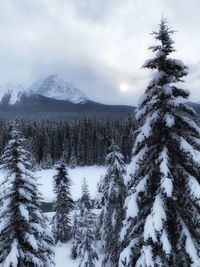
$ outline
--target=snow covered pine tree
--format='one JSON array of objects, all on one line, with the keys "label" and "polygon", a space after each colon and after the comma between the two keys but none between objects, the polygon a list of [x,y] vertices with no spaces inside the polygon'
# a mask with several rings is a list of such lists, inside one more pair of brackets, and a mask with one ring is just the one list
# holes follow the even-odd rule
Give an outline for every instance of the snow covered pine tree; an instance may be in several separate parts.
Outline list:
[{"label": "snow covered pine tree", "polygon": [[0,224],[0,266],[7,267],[45,267],[54,266],[53,239],[51,233],[48,229],[46,219],[43,215],[40,209],[40,196],[38,192],[36,179],[31,171],[31,165],[30,163],[31,155],[26,149],[24,145],[25,140],[20,137],[20,133],[14,125],[11,134],[11,138],[1,158],[3,164],[2,169],[4,173],[4,181],[1,185],[1,189]]},{"label": "snow covered pine tree", "polygon": [[75,260],[78,256],[78,246],[80,243],[80,231],[78,223],[78,215],[76,207],[75,206],[75,210],[73,218],[73,222],[72,233],[71,231],[72,235],[72,245],[71,254],[71,258]]},{"label": "snow covered pine tree", "polygon": [[173,47],[173,42],[171,38],[172,30],[168,28],[166,20],[162,18],[158,32],[153,32],[155,39],[161,43],[149,48],[156,53],[155,58],[149,60],[144,64],[145,68],[156,70],[153,80],[149,84],[137,110],[136,117],[140,123],[134,147],[132,162],[128,170],[131,175],[128,180],[129,192],[125,202],[126,208],[126,218],[121,234],[125,249],[120,255],[119,266],[156,267],[200,267],[200,261],[200,191],[200,129],[195,122],[197,114],[185,102],[189,95],[188,91],[178,88],[177,83],[182,81],[182,77],[187,76],[187,67],[179,60],[170,58],[169,54],[175,51]]},{"label": "snow covered pine tree", "polygon": [[125,168],[124,157],[119,151],[119,147],[112,141],[111,145],[108,150],[108,153],[106,159],[106,164],[108,167],[107,172],[105,176],[104,184],[102,192],[104,200],[104,205],[101,212],[100,217],[101,226],[100,229],[100,235],[103,242],[102,244],[105,254],[102,264],[103,267],[115,267],[118,265],[118,261],[120,252],[120,244],[119,237],[124,217],[124,210],[123,206],[126,195],[126,190],[124,182]]},{"label": "snow covered pine tree", "polygon": [[82,184],[82,195],[79,201],[80,212],[81,216],[82,216],[82,215],[85,211],[86,210],[90,210],[92,205],[90,197],[90,192],[89,194],[88,186],[86,182],[86,180],[84,177]]},{"label": "snow covered pine tree", "polygon": [[66,167],[63,161],[62,161],[56,166],[57,173],[54,177],[54,191],[56,195],[56,199],[54,204],[54,208],[55,214],[53,218],[52,223],[53,223],[52,230],[54,237],[56,243],[60,241],[62,243],[68,241],[71,237],[71,226],[70,213],[73,209],[73,200],[72,200],[70,191],[71,183]]},{"label": "snow covered pine tree", "polygon": [[85,180],[86,179],[84,179],[82,187],[82,195],[80,203],[80,215],[78,219],[79,235],[77,254],[80,259],[80,262],[79,267],[95,267],[95,263],[98,258],[97,251],[96,253],[95,246],[95,229],[94,224],[95,216],[91,211],[91,202],[87,184]]}]

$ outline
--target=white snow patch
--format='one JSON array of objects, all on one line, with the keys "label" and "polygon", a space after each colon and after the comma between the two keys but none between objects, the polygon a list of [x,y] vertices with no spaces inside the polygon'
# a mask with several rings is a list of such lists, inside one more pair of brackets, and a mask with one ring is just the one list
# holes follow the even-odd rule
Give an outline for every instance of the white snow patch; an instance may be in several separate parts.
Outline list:
[{"label": "white snow patch", "polygon": [[172,116],[172,115],[168,113],[166,114],[165,115],[166,126],[170,128],[174,126],[175,122],[174,116]]},{"label": "white snow patch", "polygon": [[165,94],[168,95],[172,95],[172,86],[171,86],[168,84],[164,84],[162,88],[163,88]]},{"label": "white snow patch", "polygon": [[167,234],[165,230],[163,230],[161,237],[162,247],[163,245],[163,250],[166,254],[170,254],[171,250],[171,245],[167,236]]},{"label": "white snow patch", "polygon": [[139,166],[139,165],[147,151],[147,147],[146,146],[142,148],[137,155],[134,155],[132,159],[130,164],[129,164],[127,169],[127,173],[125,177],[125,184],[127,185],[130,180],[131,180],[131,176],[135,174],[134,173],[138,170]]},{"label": "white snow patch", "polygon": [[[72,243],[70,240],[68,243],[62,244],[58,243],[55,248],[55,266],[58,267],[65,267],[63,266],[72,267],[78,267],[80,262],[80,259],[72,260],[71,257],[71,253]],[[99,254],[99,261],[96,261],[95,263],[95,267],[101,267],[102,256],[103,255]]]},{"label": "white snow patch", "polygon": [[144,226],[144,240],[148,240],[148,238],[153,238],[151,239],[155,242],[157,242],[156,232],[161,232],[163,228],[163,223],[166,219],[166,214],[163,207],[163,202],[160,196],[158,195],[157,195],[154,202],[151,213],[148,215]]},{"label": "white snow patch", "polygon": [[161,182],[161,187],[169,198],[170,197],[172,196],[173,185],[171,177],[170,172],[168,165],[169,165],[168,151],[166,147],[165,146],[161,153],[159,159],[161,160],[160,169],[160,170],[163,175]]},{"label": "white snow patch", "polygon": [[147,185],[148,175],[146,175],[138,184],[134,190],[135,192],[131,194],[131,195],[127,197],[125,202],[125,206],[127,206],[126,215],[127,218],[132,217],[130,218],[135,218],[138,214],[139,210],[137,202],[138,194],[141,192],[145,191],[146,183]]},{"label": "white snow patch", "polygon": [[146,246],[147,245],[143,246],[141,255],[137,261],[135,267],[139,267],[144,266],[153,267],[155,266],[153,258],[152,247],[150,245]]},{"label": "white snow patch", "polygon": [[127,262],[127,263],[131,262],[131,259],[132,249],[137,243],[137,239],[134,239],[133,241],[132,239],[128,247],[125,248],[120,254],[119,262],[118,267],[124,267],[124,266],[123,262]]},{"label": "white snow patch", "polygon": [[[88,183],[88,188],[93,199],[96,195],[97,189],[97,184],[99,181],[101,176],[106,174],[106,168],[101,166],[87,166],[85,167],[78,167],[74,169],[70,169],[68,170],[70,178],[72,182],[72,186],[71,190],[72,194],[72,198],[75,200],[79,199],[81,194],[82,182],[83,178],[86,178],[86,182]],[[52,202],[55,198],[55,194],[53,190],[53,177],[56,173],[56,169],[45,169],[47,170],[43,170],[36,172],[36,176],[40,178],[38,179],[39,185],[39,189],[42,194],[43,197],[45,202]]]},{"label": "white snow patch", "polygon": [[190,233],[188,229],[182,220],[183,234],[186,238],[185,248],[187,253],[189,254],[193,262],[191,265],[191,267],[199,267],[200,265],[200,259],[197,254],[197,250],[196,249]]},{"label": "white snow patch", "polygon": [[14,239],[11,246],[11,250],[7,257],[6,258],[5,263],[4,261],[3,267],[17,266],[18,264],[18,259],[19,255],[18,248],[18,243],[16,239]]},{"label": "white snow patch", "polygon": [[189,176],[188,187],[189,185],[189,190],[191,194],[195,199],[198,203],[200,206],[200,185],[199,183],[194,176]]},{"label": "white snow patch", "polygon": [[135,146],[137,146],[137,144],[142,142],[147,138],[149,137],[152,131],[152,127],[151,124],[157,119],[158,115],[158,111],[156,111],[151,114],[151,115],[147,117],[145,122],[143,126],[139,129],[140,132],[137,137],[135,142]]},{"label": "white snow patch", "polygon": [[180,147],[183,151],[188,152],[189,152],[194,161],[197,161],[195,162],[199,163],[200,156],[200,152],[192,147],[183,137],[180,137]]},{"label": "white snow patch", "polygon": [[71,242],[67,242],[66,244],[58,244],[55,249],[55,259],[56,267],[62,267],[66,266],[73,267],[78,267],[79,263],[79,261],[77,260],[72,260],[70,256],[71,250]]},{"label": "white snow patch", "polygon": [[27,239],[32,248],[36,251],[38,251],[38,247],[37,242],[33,234],[29,235],[28,233],[27,235]]},{"label": "white snow patch", "polygon": [[19,207],[21,215],[28,223],[29,219],[29,214],[28,210],[27,210],[25,205],[21,204],[20,203]]}]

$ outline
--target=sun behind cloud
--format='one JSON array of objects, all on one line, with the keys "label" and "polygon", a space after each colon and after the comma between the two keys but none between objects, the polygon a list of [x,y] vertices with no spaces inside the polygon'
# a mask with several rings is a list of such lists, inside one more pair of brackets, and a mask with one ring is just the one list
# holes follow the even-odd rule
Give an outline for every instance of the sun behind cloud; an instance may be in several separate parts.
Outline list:
[{"label": "sun behind cloud", "polygon": [[130,88],[128,84],[127,83],[123,83],[121,84],[120,84],[119,88],[122,93],[124,93],[128,92]]}]

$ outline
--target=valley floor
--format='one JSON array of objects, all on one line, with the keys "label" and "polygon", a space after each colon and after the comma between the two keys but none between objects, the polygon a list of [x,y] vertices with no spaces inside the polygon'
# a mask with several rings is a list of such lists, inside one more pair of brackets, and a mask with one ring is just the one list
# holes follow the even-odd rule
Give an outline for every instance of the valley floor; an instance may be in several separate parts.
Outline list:
[{"label": "valley floor", "polygon": [[[56,246],[55,251],[55,259],[56,267],[78,267],[79,265],[79,260],[73,260],[70,258],[71,246],[71,242],[69,242],[65,244],[60,244]],[[100,258],[98,262],[97,261],[95,267],[100,267],[101,265],[101,255],[100,256],[99,254]]]},{"label": "valley floor", "polygon": [[[88,187],[92,200],[95,196],[97,191],[97,184],[99,181],[101,176],[105,174],[106,170],[106,168],[101,166],[87,166],[83,167],[77,167],[73,169],[69,169],[69,175],[71,179],[72,184],[71,188],[72,196],[73,200],[77,200],[80,197],[81,193],[81,189],[83,178],[85,178],[88,185]],[[53,191],[53,177],[56,173],[55,169],[45,169],[47,170],[42,170],[35,172],[37,178],[38,176],[39,188],[40,192],[41,192],[45,202],[53,202],[55,195]]]}]

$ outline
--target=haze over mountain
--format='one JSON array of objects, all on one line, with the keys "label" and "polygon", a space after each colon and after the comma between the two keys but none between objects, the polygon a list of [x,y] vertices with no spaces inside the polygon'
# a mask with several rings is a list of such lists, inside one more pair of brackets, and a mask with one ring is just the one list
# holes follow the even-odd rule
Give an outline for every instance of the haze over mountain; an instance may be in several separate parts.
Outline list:
[{"label": "haze over mountain", "polygon": [[123,105],[106,105],[92,101],[79,89],[71,83],[68,83],[59,78],[57,75],[53,74],[42,80],[34,82],[30,87],[26,89],[17,84],[9,84],[0,87],[1,91],[0,96],[0,117],[31,117],[35,116],[44,117],[46,116],[51,117],[70,117],[74,116],[78,117],[85,116],[126,116],[130,113],[134,113],[134,107]]},{"label": "haze over mountain", "polygon": [[53,74],[42,80],[37,81],[30,86],[30,90],[34,93],[59,100],[65,100],[69,101],[73,103],[80,103],[84,102],[88,100],[88,97],[81,91],[71,83],[68,83],[59,78],[57,74]]},{"label": "haze over mountain", "polygon": [[4,85],[0,85],[0,100],[1,102],[5,100],[7,101],[9,105],[12,105],[20,101],[22,96],[24,96],[26,95],[27,97],[31,95],[31,92],[19,84],[15,83],[8,83]]},{"label": "haze over mountain", "polygon": [[[123,105],[107,105],[95,102],[88,98],[85,93],[72,84],[62,80],[58,75],[53,74],[41,80],[34,82],[29,88],[25,88],[19,84],[15,83],[10,83],[0,86],[0,117],[46,117],[44,116],[53,117],[60,117],[62,118],[67,117],[98,116],[115,116],[126,117],[129,113],[134,114],[135,107]],[[188,104],[195,109],[197,113],[200,113],[200,104],[191,102]]]}]

